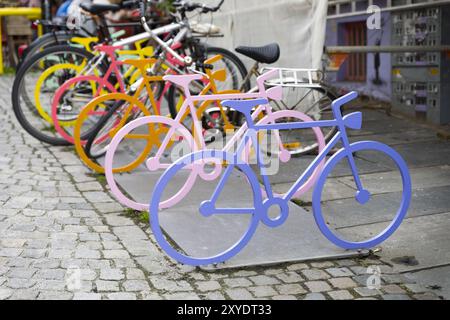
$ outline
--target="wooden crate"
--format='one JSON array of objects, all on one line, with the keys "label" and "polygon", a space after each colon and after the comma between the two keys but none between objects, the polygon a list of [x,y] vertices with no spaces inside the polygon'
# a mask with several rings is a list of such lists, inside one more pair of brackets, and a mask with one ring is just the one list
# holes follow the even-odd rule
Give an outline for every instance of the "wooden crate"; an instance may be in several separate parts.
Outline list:
[{"label": "wooden crate", "polygon": [[0,0],[0,7],[15,7],[19,6],[19,4],[17,0]]},{"label": "wooden crate", "polygon": [[26,17],[18,16],[9,16],[5,18],[5,22],[6,30],[8,36],[30,36],[32,35],[32,31],[31,27],[30,22]]}]

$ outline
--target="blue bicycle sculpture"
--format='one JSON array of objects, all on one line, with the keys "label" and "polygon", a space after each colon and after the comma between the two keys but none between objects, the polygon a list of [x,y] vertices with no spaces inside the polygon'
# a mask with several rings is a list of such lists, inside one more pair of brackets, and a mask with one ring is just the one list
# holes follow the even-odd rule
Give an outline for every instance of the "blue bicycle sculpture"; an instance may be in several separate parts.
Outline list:
[{"label": "blue bicycle sculpture", "polygon": [[[356,92],[352,92],[332,102],[332,109],[335,119],[324,121],[279,123],[263,125],[255,125],[251,115],[255,106],[267,104],[266,99],[224,101],[222,105],[238,111],[244,114],[250,130],[240,142],[236,153],[232,154],[216,150],[201,151],[187,155],[176,162],[167,170],[156,185],[150,205],[150,219],[153,232],[159,244],[167,254],[179,262],[184,264],[196,266],[221,263],[228,260],[240,252],[248,243],[254,234],[260,222],[271,228],[279,227],[287,220],[289,213],[289,202],[296,192],[323,162],[332,149],[341,141],[343,147],[327,161],[318,179],[313,193],[312,206],[315,220],[320,230],[326,238],[339,247],[346,249],[370,249],[385,241],[396,231],[407,214],[411,197],[411,180],[406,163],[398,153],[388,146],[378,142],[368,141],[350,143],[346,130],[347,128],[358,130],[362,128],[362,112],[356,112],[343,116],[341,110],[341,106],[358,97]],[[346,158],[354,179],[356,193],[355,198],[359,205],[366,205],[371,199],[372,195],[364,186],[359,174],[355,158],[355,154],[364,151],[379,152],[391,159],[399,171],[402,182],[401,202],[395,216],[388,226],[378,233],[363,241],[353,242],[342,237],[328,225],[323,215],[321,199],[325,182],[338,163]],[[249,222],[245,232],[237,241],[221,252],[205,257],[192,257],[175,248],[172,241],[165,236],[161,226],[160,216],[161,212],[159,204],[170,181],[180,172],[196,166],[215,166],[211,175],[216,176],[221,171],[221,178],[211,196],[205,195],[206,199],[198,204],[198,212],[206,219],[216,216],[247,215]],[[289,192],[282,197],[274,194],[263,160],[263,152],[258,142],[258,132],[265,130],[288,130],[314,127],[336,127],[338,131],[328,144],[293,185]],[[227,183],[235,170],[245,176],[253,193],[253,206],[245,208],[225,208],[218,206],[217,201]],[[249,164],[241,159],[244,150],[250,143],[255,147],[258,166],[264,187],[262,188],[257,176]],[[279,213],[275,218],[270,215],[271,208],[277,208]],[[217,235],[223,237],[227,235]]]}]

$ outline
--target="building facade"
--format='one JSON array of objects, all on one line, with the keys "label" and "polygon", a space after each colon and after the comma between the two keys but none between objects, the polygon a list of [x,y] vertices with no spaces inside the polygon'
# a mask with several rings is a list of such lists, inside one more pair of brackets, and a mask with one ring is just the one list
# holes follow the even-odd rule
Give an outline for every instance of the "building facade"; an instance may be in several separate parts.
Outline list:
[{"label": "building facade", "polygon": [[[328,74],[328,80],[337,87],[346,90],[356,90],[379,99],[391,102],[395,110],[437,124],[450,124],[450,54],[445,52],[437,51],[435,52],[381,53],[366,53],[350,54],[339,70]],[[347,1],[329,1],[326,38],[326,46],[427,46],[436,47],[450,44],[450,1],[408,0],[365,0]],[[368,28],[367,20],[374,13],[368,14],[367,10],[372,4],[381,9],[379,27]]]}]

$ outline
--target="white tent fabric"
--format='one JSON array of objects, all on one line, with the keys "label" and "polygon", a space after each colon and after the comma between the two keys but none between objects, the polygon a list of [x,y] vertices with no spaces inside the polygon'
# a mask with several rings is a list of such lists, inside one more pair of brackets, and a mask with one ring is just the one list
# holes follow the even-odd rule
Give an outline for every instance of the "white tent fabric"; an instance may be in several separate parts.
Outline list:
[{"label": "white tent fabric", "polygon": [[[226,0],[221,10],[213,16],[213,23],[221,28],[226,37],[218,39],[209,39],[208,43],[220,45],[229,49],[233,49],[239,45],[258,46],[274,42],[280,43],[281,51],[281,57],[276,66],[298,68],[321,68],[321,62],[325,36],[327,10],[328,0]],[[213,5],[217,4],[219,0],[203,0],[202,3]],[[208,17],[204,16],[201,22],[209,22]],[[243,59],[248,65],[252,62],[247,59]]]}]

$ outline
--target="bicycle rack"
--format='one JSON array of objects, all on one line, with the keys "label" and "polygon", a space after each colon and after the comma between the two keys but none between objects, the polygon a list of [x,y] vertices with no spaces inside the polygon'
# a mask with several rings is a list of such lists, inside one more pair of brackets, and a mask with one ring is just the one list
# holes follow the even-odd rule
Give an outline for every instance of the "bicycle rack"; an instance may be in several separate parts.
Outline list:
[{"label": "bicycle rack", "polygon": [[320,88],[324,75],[322,71],[317,69],[286,68],[265,67],[261,69],[261,73],[263,73],[272,70],[279,70],[279,77],[265,82],[269,87],[276,86],[302,88]]},{"label": "bicycle rack", "polygon": [[[360,258],[369,255],[369,250],[350,251],[339,248],[329,242],[319,231],[312,214],[294,203],[289,202],[290,214],[288,219],[284,225],[275,229],[270,229],[260,225],[253,238],[242,252],[232,259],[223,264],[203,266],[201,269],[211,271],[222,269],[261,266],[267,266],[277,264],[310,261],[319,261],[333,259]],[[172,240],[176,243],[186,252],[193,255],[197,254],[199,250],[204,250],[192,236],[189,226],[194,225],[191,221],[197,221],[204,224],[204,217],[190,209],[195,202],[185,201],[187,206],[180,206],[169,215],[165,215],[161,223],[164,230],[170,235]],[[135,201],[142,202],[148,201],[149,195],[160,176],[143,169],[131,174],[117,176],[117,182]],[[208,232],[203,241],[211,247],[212,252],[216,252],[216,248],[223,244],[222,238],[212,235],[225,234],[232,237],[236,236],[235,232],[239,233],[240,224],[236,222],[210,225],[217,232]],[[244,206],[247,202],[247,194],[241,194],[242,186],[246,183],[243,176],[238,172],[234,172],[229,182],[229,186],[223,195],[235,204],[241,201]],[[209,185],[205,183],[192,191],[192,199],[199,195],[209,192]],[[123,154],[121,158],[125,161],[129,161],[127,154]]]}]

